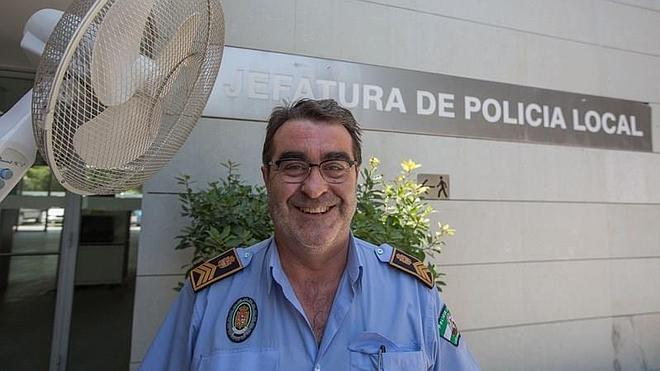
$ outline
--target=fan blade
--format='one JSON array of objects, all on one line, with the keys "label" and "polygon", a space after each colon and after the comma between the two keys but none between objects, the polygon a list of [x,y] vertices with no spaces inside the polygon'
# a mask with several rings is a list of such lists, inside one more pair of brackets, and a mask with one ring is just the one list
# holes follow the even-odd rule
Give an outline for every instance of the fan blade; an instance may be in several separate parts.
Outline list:
[{"label": "fan blade", "polygon": [[99,100],[106,106],[116,106],[126,103],[151,73],[147,73],[153,62],[147,57],[140,55],[140,48],[143,34],[154,0],[117,0],[108,11],[98,30],[92,53],[91,74],[92,86]]},{"label": "fan blade", "polygon": [[79,127],[74,136],[73,141],[74,149],[88,165],[103,169],[113,169],[121,167],[145,154],[150,147],[157,135],[163,112],[162,107],[156,100],[150,97],[136,96],[121,105],[108,107],[97,116]]},{"label": "fan blade", "polygon": [[199,29],[201,25],[201,20],[199,14],[192,14],[178,27],[173,37],[169,39],[166,45],[156,59],[156,63],[162,71],[168,74],[182,61],[191,55],[193,51],[193,44],[195,40],[195,36],[199,34]]},{"label": "fan blade", "polygon": [[193,14],[177,27],[175,34],[168,41],[153,62],[152,67],[156,73],[145,86],[150,95],[154,97],[163,97],[168,95],[173,83],[176,79],[181,71],[180,67],[193,53],[193,49],[195,38],[199,33],[199,29],[201,25],[201,20],[199,14]]}]

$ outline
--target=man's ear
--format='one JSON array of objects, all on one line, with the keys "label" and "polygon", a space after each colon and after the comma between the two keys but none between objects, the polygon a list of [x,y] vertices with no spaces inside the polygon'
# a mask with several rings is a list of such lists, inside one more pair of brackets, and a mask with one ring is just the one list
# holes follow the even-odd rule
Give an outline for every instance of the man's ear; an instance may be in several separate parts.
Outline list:
[{"label": "man's ear", "polygon": [[269,174],[270,170],[269,166],[265,165],[262,165],[261,168],[261,172],[263,181],[266,188],[267,190],[269,187]]}]

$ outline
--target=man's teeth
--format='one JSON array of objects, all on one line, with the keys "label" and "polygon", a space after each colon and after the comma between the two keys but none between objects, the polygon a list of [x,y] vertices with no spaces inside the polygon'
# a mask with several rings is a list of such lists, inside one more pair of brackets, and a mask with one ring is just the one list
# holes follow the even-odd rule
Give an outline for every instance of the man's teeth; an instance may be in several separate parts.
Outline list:
[{"label": "man's teeth", "polygon": [[318,214],[327,212],[330,208],[331,207],[324,207],[308,208],[303,207],[299,208],[302,212],[312,214]]}]

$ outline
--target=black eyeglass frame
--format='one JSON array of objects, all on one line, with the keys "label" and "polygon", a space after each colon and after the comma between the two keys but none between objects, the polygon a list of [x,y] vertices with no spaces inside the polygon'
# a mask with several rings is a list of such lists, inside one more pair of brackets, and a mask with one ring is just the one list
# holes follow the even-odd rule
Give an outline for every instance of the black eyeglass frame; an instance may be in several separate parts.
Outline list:
[{"label": "black eyeglass frame", "polygon": [[[304,163],[307,165],[307,169],[306,174],[299,179],[301,180],[291,181],[285,181],[286,183],[293,184],[302,184],[309,176],[313,167],[318,167],[321,177],[327,182],[333,184],[342,184],[346,179],[345,175],[347,175],[350,169],[354,166],[359,164],[358,160],[336,159],[328,159],[324,160],[319,163],[312,163],[303,159],[287,158],[275,161],[271,161],[265,164],[267,165],[276,167],[277,171],[284,173],[284,171],[280,169],[280,164],[284,162],[292,161]],[[335,161],[340,161],[348,164],[348,166],[340,179],[334,179],[325,175],[322,167],[324,163],[333,162]]]}]

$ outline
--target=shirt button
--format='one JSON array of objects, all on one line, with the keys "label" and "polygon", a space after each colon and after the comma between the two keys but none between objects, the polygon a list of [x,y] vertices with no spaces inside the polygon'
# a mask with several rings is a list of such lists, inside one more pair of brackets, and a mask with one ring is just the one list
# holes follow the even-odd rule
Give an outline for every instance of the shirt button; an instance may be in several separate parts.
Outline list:
[{"label": "shirt button", "polygon": [[379,248],[376,250],[377,254],[382,255],[384,251],[382,248]]},{"label": "shirt button", "polygon": [[247,252],[245,254],[244,252],[244,257],[247,258],[251,255],[249,254],[251,253]]},{"label": "shirt button", "polygon": [[319,371],[321,370],[321,366],[318,364],[316,364],[314,370],[315,371]]}]

